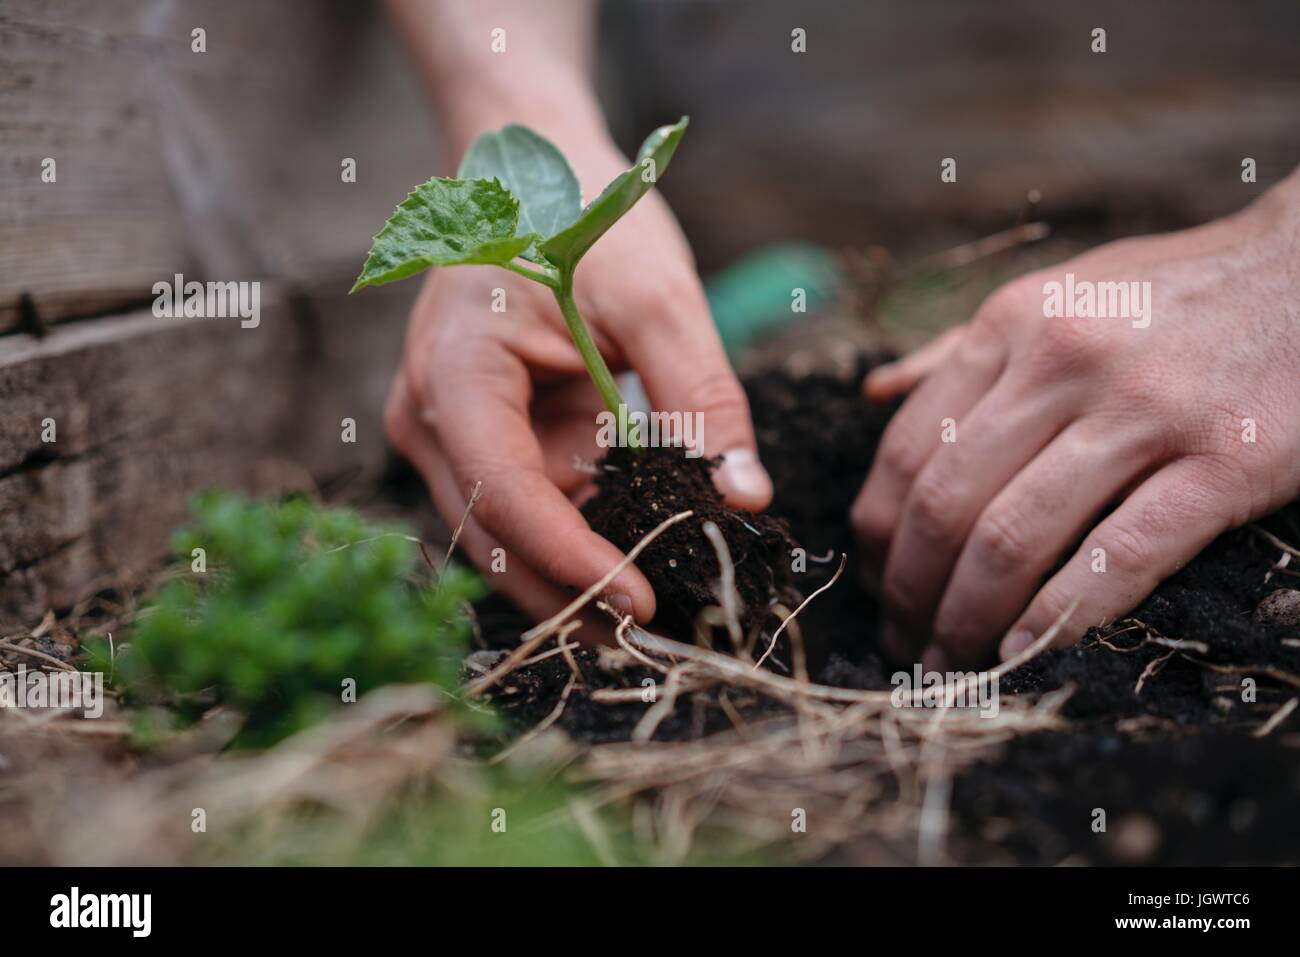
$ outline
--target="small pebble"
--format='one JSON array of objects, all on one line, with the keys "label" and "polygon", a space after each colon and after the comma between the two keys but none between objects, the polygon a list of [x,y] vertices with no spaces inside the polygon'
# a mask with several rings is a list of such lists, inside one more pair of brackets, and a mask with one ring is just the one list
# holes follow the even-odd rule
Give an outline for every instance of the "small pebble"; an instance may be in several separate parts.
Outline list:
[{"label": "small pebble", "polygon": [[1109,842],[1113,856],[1128,862],[1136,863],[1148,860],[1156,851],[1161,843],[1162,835],[1159,827],[1151,818],[1143,814],[1128,814],[1117,821],[1109,835]]},{"label": "small pebble", "polygon": [[502,650],[478,650],[467,655],[464,661],[464,666],[467,672],[474,675],[482,675],[488,672],[506,656],[507,652]]},{"label": "small pebble", "polygon": [[1259,602],[1252,617],[1255,623],[1292,626],[1300,627],[1300,590],[1284,588],[1273,591]]}]

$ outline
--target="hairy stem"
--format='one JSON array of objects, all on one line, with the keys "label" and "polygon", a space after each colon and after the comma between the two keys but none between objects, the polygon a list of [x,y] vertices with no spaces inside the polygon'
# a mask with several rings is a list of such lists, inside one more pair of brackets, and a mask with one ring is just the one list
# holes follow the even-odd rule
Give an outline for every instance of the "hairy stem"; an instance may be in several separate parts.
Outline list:
[{"label": "hairy stem", "polygon": [[[577,308],[572,292],[572,277],[562,275],[554,292],[570,334],[605,405],[617,418],[620,414],[619,408],[626,405],[608,367],[591,337],[588,329]],[[639,432],[634,428],[629,428],[627,435],[628,446],[635,451],[641,451]]]}]

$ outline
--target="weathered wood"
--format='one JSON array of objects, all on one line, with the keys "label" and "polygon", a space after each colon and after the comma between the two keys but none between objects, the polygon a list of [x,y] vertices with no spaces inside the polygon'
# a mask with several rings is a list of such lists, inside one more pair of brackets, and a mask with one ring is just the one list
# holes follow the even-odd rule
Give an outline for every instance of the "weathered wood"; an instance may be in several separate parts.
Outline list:
[{"label": "weathered wood", "polygon": [[[379,468],[384,458],[381,405],[398,358],[411,289],[347,298],[343,286],[321,290],[291,307],[280,297],[264,299],[260,326],[243,330],[236,319],[159,319],[147,311],[54,327],[47,339],[0,336],[0,621],[30,621],[48,607],[67,607],[105,579],[131,581],[151,573],[165,555],[170,532],[185,517],[188,498],[202,487],[224,487],[252,494],[311,487],[314,479]],[[345,415],[357,421],[357,442],[343,443],[340,422]],[[41,441],[46,420],[54,421],[56,442]]]},{"label": "weathered wood", "polygon": [[[0,333],[18,326],[20,296],[28,292],[44,323],[98,313],[150,300],[152,284],[180,272],[193,279],[292,279],[304,284],[355,272],[374,230],[413,184],[431,175],[436,158],[427,103],[374,8],[304,1],[163,3],[133,0],[104,4],[73,0],[9,0],[0,14]],[[343,183],[340,174],[344,157],[357,160],[357,182]],[[191,30],[205,28],[207,53],[191,51]],[[42,182],[42,160],[55,159],[57,182]]]},{"label": "weathered wood", "polygon": [[[67,607],[107,578],[126,582],[155,571],[192,492],[209,485],[262,493],[376,469],[384,459],[381,405],[397,360],[414,284],[348,299],[345,294],[377,226],[412,185],[434,172],[437,157],[425,100],[373,7],[298,0],[264,3],[49,0],[11,0],[0,12],[0,621],[30,621],[48,607]],[[180,272],[188,279],[262,281],[262,322],[244,330],[235,319],[157,319],[148,309],[154,283]],[[44,340],[14,333],[24,292],[50,333]],[[356,160],[357,182],[344,183],[340,174],[344,157]],[[341,441],[342,418],[356,419],[357,442]],[[57,182],[41,182],[44,157],[56,159]],[[207,53],[191,51],[193,28],[205,28]],[[40,440],[45,419],[56,424],[57,442]]]}]

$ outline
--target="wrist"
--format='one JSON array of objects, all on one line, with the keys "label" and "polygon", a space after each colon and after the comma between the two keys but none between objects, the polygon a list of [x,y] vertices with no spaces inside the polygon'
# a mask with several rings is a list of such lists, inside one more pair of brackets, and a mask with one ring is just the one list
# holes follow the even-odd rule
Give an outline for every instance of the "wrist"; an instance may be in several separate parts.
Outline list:
[{"label": "wrist", "polygon": [[1274,186],[1243,210],[1240,217],[1255,231],[1261,233],[1272,233],[1283,230],[1293,234],[1300,225],[1300,167]]},{"label": "wrist", "polygon": [[[508,74],[485,69],[461,75],[473,77],[438,84],[437,106],[446,142],[446,159],[456,165],[478,135],[513,122],[528,126],[552,142],[568,158],[583,189],[584,198],[589,199],[629,165],[611,139],[601,111],[585,75],[567,65],[548,63],[522,68],[515,62]],[[519,75],[546,76],[544,97],[536,96],[537,86],[518,82]]]}]

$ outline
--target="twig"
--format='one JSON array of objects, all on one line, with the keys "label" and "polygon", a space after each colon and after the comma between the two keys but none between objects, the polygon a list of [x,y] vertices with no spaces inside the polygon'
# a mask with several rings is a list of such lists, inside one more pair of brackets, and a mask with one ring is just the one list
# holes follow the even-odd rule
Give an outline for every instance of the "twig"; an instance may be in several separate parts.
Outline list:
[{"label": "twig", "polygon": [[448,566],[459,538],[470,516],[472,510],[481,495],[482,481],[478,480],[472,491],[459,524],[453,532],[445,555],[442,567],[444,571]]},{"label": "twig", "polygon": [[1134,691],[1135,697],[1140,695],[1146,681],[1157,673],[1163,665],[1171,659],[1176,652],[1171,650],[1163,655],[1150,661],[1143,670],[1136,683]]},{"label": "twig", "polygon": [[676,666],[668,672],[662,694],[651,708],[646,711],[634,729],[631,739],[638,742],[649,741],[662,721],[670,715],[675,707],[682,682],[683,666]]},{"label": "twig", "polygon": [[605,575],[570,603],[556,615],[534,627],[522,636],[521,643],[496,667],[467,686],[464,692],[470,696],[479,696],[513,670],[543,642],[553,635],[565,621],[597,595],[655,539],[671,526],[692,516],[693,512],[688,510],[668,518],[644,537]]},{"label": "twig", "polygon": [[1257,524],[1251,524],[1248,527],[1257,534],[1281,550],[1295,557],[1300,557],[1300,549],[1290,545]]},{"label": "twig", "polygon": [[774,633],[767,649],[754,665],[754,670],[760,667],[772,653],[776,646],[777,640],[786,627],[812,600],[835,584],[845,568],[847,557],[846,553],[842,553],[839,566],[831,579],[811,594],[785,619]]},{"label": "twig", "polygon": [[1050,232],[1050,225],[1040,221],[1017,226],[924,258],[900,270],[900,279],[932,272],[944,272],[965,266],[980,259],[1020,245],[1043,240]]},{"label": "twig", "polygon": [[705,521],[702,526],[702,531],[709,540],[715,551],[720,568],[719,589],[721,593],[719,597],[726,625],[733,649],[738,651],[742,646],[743,636],[737,608],[737,597],[734,567],[726,541],[717,525],[711,521]]},{"label": "twig", "polygon": [[1252,733],[1252,737],[1261,738],[1267,736],[1292,714],[1300,703],[1300,697],[1293,697],[1285,704],[1276,710],[1265,723]]},{"label": "twig", "polygon": [[1263,579],[1265,583],[1269,582],[1276,573],[1281,572],[1286,572],[1290,574],[1297,574],[1294,572],[1288,572],[1288,567],[1293,556],[1290,552],[1284,552],[1265,575]]},{"label": "twig", "polygon": [[576,676],[571,675],[552,711],[535,726],[508,747],[488,760],[487,764],[494,765],[502,762],[524,745],[535,738],[553,725],[561,716],[566,707],[570,696],[577,682]]},{"label": "twig", "polygon": [[24,647],[6,639],[0,639],[0,649],[4,649],[39,659],[51,664],[61,670],[74,672],[78,670],[55,657],[40,651]]},{"label": "twig", "polygon": [[682,643],[633,626],[628,629],[629,640],[645,651],[681,658],[710,667],[717,672],[741,682],[784,696],[803,696],[814,699],[850,703],[869,702],[881,704],[889,703],[892,691],[871,691],[841,688],[800,681],[765,671],[754,671],[752,666],[726,655]]}]

